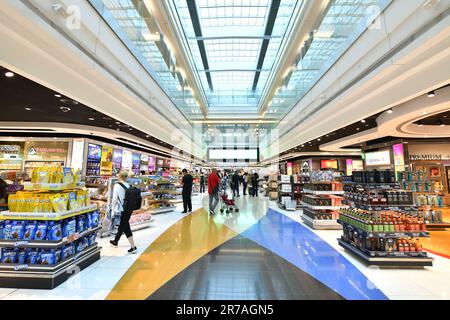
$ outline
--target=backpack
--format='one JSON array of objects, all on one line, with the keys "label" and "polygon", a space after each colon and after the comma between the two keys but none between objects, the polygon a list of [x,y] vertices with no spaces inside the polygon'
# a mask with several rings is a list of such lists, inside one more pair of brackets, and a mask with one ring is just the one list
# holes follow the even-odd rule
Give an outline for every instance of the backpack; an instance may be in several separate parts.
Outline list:
[{"label": "backpack", "polygon": [[120,186],[125,189],[125,196],[123,206],[123,211],[126,212],[131,212],[135,210],[137,210],[141,208],[142,202],[141,190],[135,187],[131,186],[130,188],[126,188],[126,187],[123,183],[119,182]]}]

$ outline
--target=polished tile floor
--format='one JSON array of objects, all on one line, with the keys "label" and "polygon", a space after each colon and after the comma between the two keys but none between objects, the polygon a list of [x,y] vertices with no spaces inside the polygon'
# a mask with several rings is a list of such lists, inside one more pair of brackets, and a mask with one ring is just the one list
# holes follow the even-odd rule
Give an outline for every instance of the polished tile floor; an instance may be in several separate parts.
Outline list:
[{"label": "polished tile floor", "polygon": [[207,208],[207,198],[201,195],[193,198],[194,213],[188,216],[180,214],[181,207],[175,212],[156,216],[154,225],[150,228],[136,232],[135,237],[139,250],[137,255],[127,255],[128,244],[125,238],[121,240],[119,248],[111,248],[107,243],[108,239],[98,240],[103,247],[101,260],[71,278],[65,283],[53,290],[0,289],[0,299],[194,299],[343,299],[450,299],[450,259],[433,255],[435,262],[433,267],[420,270],[397,270],[369,268],[339,247],[336,240],[340,235],[341,231],[321,231],[311,230],[302,224],[299,212],[288,212],[278,209],[275,203],[263,198],[240,197],[236,199],[241,212],[210,217],[202,207]]}]

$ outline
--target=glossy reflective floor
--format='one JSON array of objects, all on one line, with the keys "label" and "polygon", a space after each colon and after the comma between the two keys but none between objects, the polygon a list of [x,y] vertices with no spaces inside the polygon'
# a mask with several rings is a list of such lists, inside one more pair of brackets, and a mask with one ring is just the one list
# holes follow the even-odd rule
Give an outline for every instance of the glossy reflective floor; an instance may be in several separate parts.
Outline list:
[{"label": "glossy reflective floor", "polygon": [[[204,208],[186,216],[169,228],[146,249],[109,294],[109,299],[215,299],[340,299],[341,297],[353,299],[387,299],[384,295],[356,268],[334,249],[304,226],[276,211],[269,209],[268,200],[260,198],[242,197],[236,199],[240,211],[231,214],[219,213],[211,217]],[[206,208],[207,196],[203,204]]]},{"label": "glossy reflective floor", "polygon": [[180,273],[149,297],[149,299],[204,300],[232,300],[236,299],[249,300],[307,300],[311,299],[318,300],[333,300],[342,299],[342,297],[312,277],[284,259],[252,241],[241,236],[237,236],[216,248]]}]

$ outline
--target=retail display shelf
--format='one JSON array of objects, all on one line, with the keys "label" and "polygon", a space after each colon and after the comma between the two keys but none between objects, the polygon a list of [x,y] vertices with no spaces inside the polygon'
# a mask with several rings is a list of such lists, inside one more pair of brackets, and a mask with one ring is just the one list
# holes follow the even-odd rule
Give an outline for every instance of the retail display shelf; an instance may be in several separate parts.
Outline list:
[{"label": "retail display shelf", "polygon": [[428,223],[426,224],[426,228],[429,230],[441,230],[445,229],[450,228],[450,223],[446,222],[441,222],[443,223]]},{"label": "retail display shelf", "polygon": [[100,255],[101,247],[96,243],[81,252],[65,260],[54,265],[42,265],[12,264],[0,263],[0,287],[7,288],[42,289],[53,289],[65,281],[76,272],[79,272],[100,259]]},{"label": "retail display shelf", "polygon": [[314,206],[304,202],[302,202],[302,205],[307,208],[309,208],[315,210],[337,210],[348,207],[346,205],[336,206]]},{"label": "retail display shelf", "polygon": [[55,221],[64,219],[72,217],[97,210],[97,204],[91,204],[91,205],[73,210],[68,211],[64,212],[52,213],[27,212],[16,212],[4,211],[0,212],[0,220],[48,220]]},{"label": "retail display shelf", "polygon": [[401,210],[406,211],[416,211],[419,209],[415,206],[411,205],[391,205],[383,206],[369,205],[355,204],[352,206],[358,209],[370,211],[397,211]]},{"label": "retail display shelf", "polygon": [[142,198],[151,196],[154,194],[151,192],[141,192],[141,196]]},{"label": "retail display shelf", "polygon": [[315,220],[308,216],[302,213],[301,217],[304,223],[310,227],[314,229],[318,229],[318,230],[322,229],[327,230],[342,230],[342,225],[338,224],[336,220]]},{"label": "retail display shelf", "polygon": [[322,191],[314,190],[304,189],[303,192],[315,195],[344,195],[345,191],[331,191],[333,190]]},{"label": "retail display shelf", "polygon": [[337,239],[340,246],[357,256],[361,258],[365,263],[369,265],[373,265],[389,267],[419,267],[432,266],[434,259],[427,256],[426,252],[408,252],[410,253],[402,252],[391,253],[385,252],[378,252],[364,251],[357,247],[356,245],[342,237],[342,238]]},{"label": "retail display shelf", "polygon": [[79,239],[92,233],[99,231],[101,228],[101,226],[97,226],[96,228],[89,229],[84,231],[80,233],[76,233],[69,237],[65,238],[60,241],[33,240],[0,240],[0,247],[25,248],[33,248],[54,249],[59,248],[63,246]]},{"label": "retail display shelf", "polygon": [[351,225],[340,220],[337,220],[337,223],[341,224],[347,228],[351,228],[353,229],[362,235],[362,236],[370,238],[394,238],[411,237],[415,238],[422,237],[428,237],[430,236],[429,232],[425,231],[415,231],[393,232],[372,232],[366,231],[357,227],[353,225]]},{"label": "retail display shelf", "polygon": [[29,191],[61,191],[71,189],[77,189],[86,187],[84,182],[76,183],[35,183],[27,182],[25,183],[24,184],[24,190]]},{"label": "retail display shelf", "polygon": [[160,208],[156,209],[152,209],[147,212],[150,212],[152,214],[158,214],[170,212],[175,210],[175,206],[171,206],[171,207]]},{"label": "retail display shelf", "polygon": [[104,184],[87,183],[86,183],[85,186],[87,188],[107,188],[108,186]]}]

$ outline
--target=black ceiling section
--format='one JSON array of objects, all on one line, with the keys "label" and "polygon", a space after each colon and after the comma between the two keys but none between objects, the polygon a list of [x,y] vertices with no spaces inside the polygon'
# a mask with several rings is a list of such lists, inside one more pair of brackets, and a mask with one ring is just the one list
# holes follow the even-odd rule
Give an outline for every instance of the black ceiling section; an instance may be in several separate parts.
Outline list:
[{"label": "black ceiling section", "polygon": [[273,0],[270,9],[267,23],[264,36],[268,38],[263,39],[256,69],[257,69],[253,83],[252,90],[255,91],[257,87],[260,75],[260,71],[263,67],[264,61],[269,43],[273,30],[276,19],[280,5],[280,0]]},{"label": "black ceiling section", "polygon": [[[0,121],[9,122],[46,122],[65,123],[92,126],[115,130],[128,133],[134,136],[168,149],[173,149],[173,146],[132,127],[118,121],[106,115],[69,98],[64,96],[56,97],[57,93],[35,82],[17,74],[13,77],[9,78],[4,75],[8,70],[0,66],[0,95],[1,99],[0,110]],[[15,131],[20,130],[20,128],[16,128],[8,131]]]},{"label": "black ceiling section", "polygon": [[[187,3],[191,19],[196,37],[200,39],[203,37],[199,18],[195,0],[187,0]],[[210,90],[213,91],[213,86],[211,76],[209,72],[209,65],[206,52],[205,46],[203,40],[197,40],[199,49],[203,64],[205,70],[206,76]]]},{"label": "black ceiling section", "polygon": [[[170,154],[165,153],[158,151],[154,151],[150,150],[146,147],[141,147],[129,144],[95,135],[70,134],[66,133],[47,133],[40,132],[36,133],[32,133],[32,138],[48,138],[49,140],[55,138],[85,138],[95,140],[101,142],[135,150],[151,154],[156,156],[165,157],[170,157]],[[0,137],[18,137],[25,138],[31,135],[30,133],[22,132],[0,132]]]},{"label": "black ceiling section", "polygon": [[433,115],[415,122],[415,124],[420,125],[432,125],[430,126],[450,125],[450,111],[445,112]]}]

